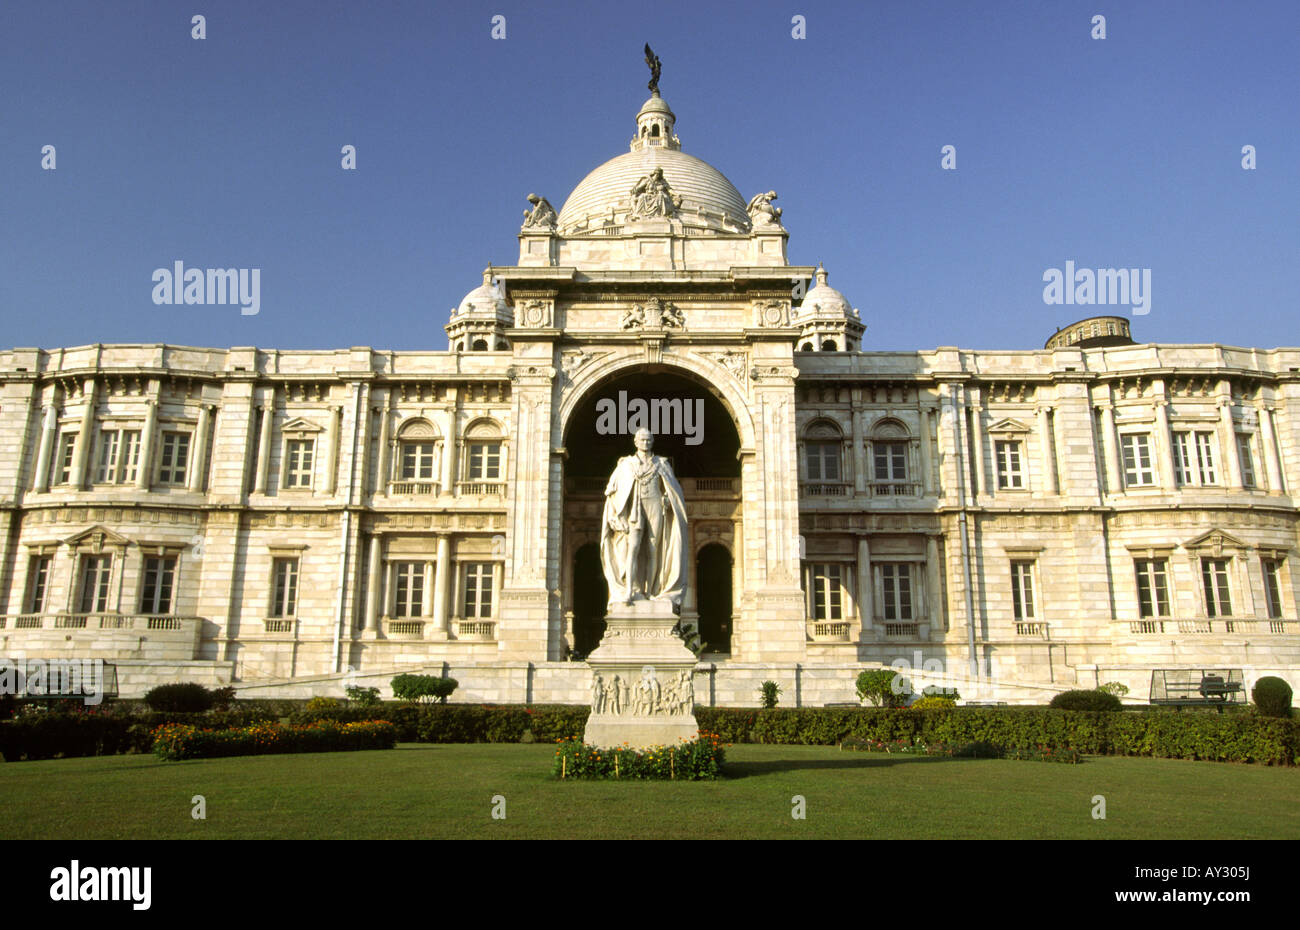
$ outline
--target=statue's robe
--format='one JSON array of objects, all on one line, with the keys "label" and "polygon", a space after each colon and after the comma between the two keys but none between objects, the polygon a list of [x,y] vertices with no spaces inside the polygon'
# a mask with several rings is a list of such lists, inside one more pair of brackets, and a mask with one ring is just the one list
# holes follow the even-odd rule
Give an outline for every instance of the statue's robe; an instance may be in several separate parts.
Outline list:
[{"label": "statue's robe", "polygon": [[[610,606],[624,603],[632,564],[629,534],[616,528],[619,520],[628,521],[635,508],[640,506],[636,475],[640,463],[638,457],[634,455],[620,458],[606,486],[600,546],[602,566],[609,589]],[[680,607],[687,577],[686,517],[683,492],[667,460],[660,456],[652,456],[651,460],[661,484],[665,509],[660,548],[656,554],[654,575],[646,584],[648,596],[656,600],[669,600],[676,609]],[[642,536],[642,545],[646,545],[650,538]]]}]

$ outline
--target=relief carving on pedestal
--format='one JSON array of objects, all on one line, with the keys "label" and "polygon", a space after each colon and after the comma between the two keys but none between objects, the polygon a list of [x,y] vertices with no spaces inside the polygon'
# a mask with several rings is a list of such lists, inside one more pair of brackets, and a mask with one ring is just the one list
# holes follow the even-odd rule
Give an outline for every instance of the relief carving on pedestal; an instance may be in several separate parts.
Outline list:
[{"label": "relief carving on pedestal", "polygon": [[676,716],[693,714],[694,691],[691,673],[686,670],[662,678],[651,669],[647,669],[633,684],[630,678],[616,673],[609,678],[597,672],[593,677],[591,710],[593,714],[622,716]]}]

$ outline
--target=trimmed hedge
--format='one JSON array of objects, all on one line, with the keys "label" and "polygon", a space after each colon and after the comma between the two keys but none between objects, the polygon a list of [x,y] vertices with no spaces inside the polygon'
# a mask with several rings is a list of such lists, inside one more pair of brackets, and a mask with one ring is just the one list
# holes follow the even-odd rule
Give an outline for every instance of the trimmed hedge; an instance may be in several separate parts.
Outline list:
[{"label": "trimmed hedge", "polygon": [[773,710],[696,708],[696,718],[702,728],[720,734],[725,741],[783,744],[835,745],[849,738],[884,741],[965,743],[984,742],[1010,749],[1072,749],[1085,754],[1110,754],[1286,765],[1300,763],[1300,721],[1249,714],[1160,714],[1066,711],[1038,707],[958,708],[923,710],[877,708]]},{"label": "trimmed hedge", "polygon": [[98,712],[55,710],[0,723],[0,754],[8,761],[79,757],[151,751],[154,739],[151,731],[165,724],[184,724],[215,730],[246,726],[269,719],[267,713],[256,711],[239,711],[199,713],[164,713],[118,714]]},{"label": "trimmed hedge", "polygon": [[211,709],[216,700],[216,695],[201,684],[189,682],[160,685],[145,694],[144,701],[153,711],[168,712],[201,712]]},{"label": "trimmed hedge", "polygon": [[290,726],[264,722],[247,727],[212,730],[184,724],[167,724],[154,731],[153,753],[163,760],[177,760],[267,754],[352,751],[392,749],[397,741],[395,726],[385,720],[347,723],[323,720],[308,725]]},{"label": "trimmed hedge", "polygon": [[424,705],[388,702],[378,707],[345,707],[297,712],[290,715],[290,723],[303,724],[323,720],[350,721],[380,719],[389,721],[397,728],[399,741],[441,743],[520,742],[530,733],[533,742],[550,742],[582,734],[589,712],[586,706],[564,705],[504,705],[434,704]]},{"label": "trimmed hedge", "polygon": [[1098,689],[1086,690],[1075,689],[1055,694],[1050,701],[1049,706],[1060,710],[1083,711],[1120,711],[1124,706],[1117,695]]}]

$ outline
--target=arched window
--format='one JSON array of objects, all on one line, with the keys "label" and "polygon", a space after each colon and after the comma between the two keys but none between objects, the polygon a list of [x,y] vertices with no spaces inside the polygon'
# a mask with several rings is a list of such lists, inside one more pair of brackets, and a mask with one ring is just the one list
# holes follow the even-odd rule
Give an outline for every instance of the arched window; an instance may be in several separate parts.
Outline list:
[{"label": "arched window", "polygon": [[404,482],[431,482],[436,479],[438,471],[437,448],[438,433],[434,426],[425,418],[415,417],[405,422],[399,430],[397,437],[398,450],[396,465],[396,478]]},{"label": "arched window", "polygon": [[498,339],[496,345],[496,351],[508,351],[509,347],[508,343],[504,340]]},{"label": "arched window", "polygon": [[801,347],[801,351],[814,351],[814,345],[810,342],[805,342]]},{"label": "arched window", "polygon": [[908,447],[910,443],[909,429],[900,421],[893,418],[883,418],[875,423],[871,430],[871,451],[873,494],[907,493],[904,489],[910,480]]},{"label": "arched window", "polygon": [[811,423],[804,431],[804,459],[806,480],[811,483],[838,484],[843,480],[842,456],[843,434],[839,426],[831,420],[819,419]]},{"label": "arched window", "polygon": [[462,473],[465,479],[461,485],[466,494],[502,494],[506,472],[506,457],[502,429],[496,421],[486,418],[482,418],[471,423],[464,432]]},{"label": "arched window", "polygon": [[473,341],[471,348],[471,351],[488,351],[488,342],[484,339],[479,338]]},{"label": "arched window", "polygon": [[820,349],[823,351],[838,351],[836,342],[833,340],[824,340]]}]

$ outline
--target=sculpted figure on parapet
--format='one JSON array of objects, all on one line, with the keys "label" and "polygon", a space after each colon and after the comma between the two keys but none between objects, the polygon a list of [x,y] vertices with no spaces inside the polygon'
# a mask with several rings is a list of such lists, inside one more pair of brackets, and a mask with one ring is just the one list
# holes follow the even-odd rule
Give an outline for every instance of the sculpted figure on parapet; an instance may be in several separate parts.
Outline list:
[{"label": "sculpted figure on parapet", "polygon": [[526,199],[534,206],[531,210],[524,210],[523,228],[554,228],[558,219],[558,215],[550,203],[543,197],[530,193]]},{"label": "sculpted figure on parapet", "polygon": [[779,221],[782,214],[782,208],[772,206],[772,201],[778,198],[775,190],[761,193],[752,198],[747,208],[753,226],[779,225]]},{"label": "sculpted figure on parapet", "polygon": [[628,216],[629,220],[657,217],[671,217],[681,205],[681,197],[673,193],[664,176],[662,168],[656,167],[650,174],[640,179],[631,191],[631,208]]}]

